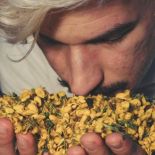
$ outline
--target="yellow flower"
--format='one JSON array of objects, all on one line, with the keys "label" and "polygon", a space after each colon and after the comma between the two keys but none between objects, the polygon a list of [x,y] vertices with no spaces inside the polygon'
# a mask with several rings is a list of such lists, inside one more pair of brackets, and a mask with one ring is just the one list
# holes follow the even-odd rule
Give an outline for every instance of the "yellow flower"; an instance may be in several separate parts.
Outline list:
[{"label": "yellow flower", "polygon": [[68,106],[63,107],[61,110],[62,114],[71,112],[72,108],[69,104]]},{"label": "yellow flower", "polygon": [[140,140],[141,138],[142,140],[142,138],[144,134],[144,126],[139,126],[138,131]]},{"label": "yellow flower", "polygon": [[16,113],[23,114],[24,110],[24,105],[18,104],[16,105],[14,105],[13,108],[16,112]]},{"label": "yellow flower", "polygon": [[37,134],[39,131],[38,127],[34,127],[31,132],[33,133],[31,134]]},{"label": "yellow flower", "polygon": [[131,120],[132,116],[132,113],[128,112],[127,112],[124,117],[124,119],[128,121]]},{"label": "yellow flower", "polygon": [[45,129],[41,129],[41,139],[47,139],[48,135],[47,130]]},{"label": "yellow flower", "polygon": [[32,113],[32,118],[33,118],[39,122],[40,123],[45,119],[45,115],[41,114],[34,113],[33,115]]},{"label": "yellow flower", "polygon": [[138,99],[133,99],[130,101],[131,105],[136,106],[141,106],[141,101]]},{"label": "yellow flower", "polygon": [[29,90],[23,90],[21,94],[20,93],[20,98],[22,102],[24,102],[28,100],[28,98],[29,100],[32,94],[33,93]]},{"label": "yellow flower", "polygon": [[15,112],[14,111],[12,108],[8,107],[7,108],[6,106],[5,111],[7,114],[11,114]]},{"label": "yellow flower", "polygon": [[58,93],[59,97],[67,96],[66,95],[64,91],[63,91],[62,91]]},{"label": "yellow flower", "polygon": [[56,133],[60,134],[60,136],[63,132],[63,129],[62,125],[57,124],[56,129]]},{"label": "yellow flower", "polygon": [[120,99],[124,100],[128,98],[129,98],[130,94],[130,91],[128,90],[124,91],[126,92],[121,93],[117,93],[115,97],[117,98],[115,99]]},{"label": "yellow flower", "polygon": [[83,117],[81,116],[85,115],[89,116],[90,114],[90,110],[85,108],[86,109],[82,109],[76,110],[76,116],[79,117]]},{"label": "yellow flower", "polygon": [[152,113],[152,118],[155,122],[155,108],[154,106]]},{"label": "yellow flower", "polygon": [[42,106],[42,102],[40,97],[39,96],[35,96],[34,99],[34,100],[40,108],[41,104]]},{"label": "yellow flower", "polygon": [[23,127],[19,121],[18,119],[13,118],[15,129],[15,133],[21,133],[21,132],[23,128]]},{"label": "yellow flower", "polygon": [[73,133],[73,130],[69,127],[67,127],[66,130],[67,135],[70,137],[72,137]]},{"label": "yellow flower", "polygon": [[152,143],[151,144],[150,149],[153,150],[155,150],[155,141]]},{"label": "yellow flower", "polygon": [[54,116],[56,115],[51,115],[50,114],[49,119],[55,124],[59,121],[58,117]]},{"label": "yellow flower", "polygon": [[62,138],[61,138],[57,136],[57,137],[54,138],[54,143],[59,144],[61,142]]},{"label": "yellow flower", "polygon": [[39,87],[35,89],[35,92],[37,96],[41,98],[45,98],[46,94],[44,89],[41,87]]},{"label": "yellow flower", "polygon": [[28,104],[28,106],[26,107],[24,112],[23,113],[24,116],[36,114],[38,113],[38,109],[34,102],[30,102],[32,103]]}]

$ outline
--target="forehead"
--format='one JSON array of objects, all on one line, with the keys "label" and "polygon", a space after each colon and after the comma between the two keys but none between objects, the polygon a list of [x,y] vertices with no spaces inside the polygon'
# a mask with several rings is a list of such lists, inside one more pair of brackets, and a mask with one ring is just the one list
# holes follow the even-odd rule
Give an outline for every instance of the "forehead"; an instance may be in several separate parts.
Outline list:
[{"label": "forehead", "polygon": [[98,4],[94,1],[88,5],[74,10],[53,14],[49,13],[46,17],[41,28],[41,32],[45,34],[50,37],[60,41],[63,42],[74,44],[90,39],[98,35],[107,31],[111,28],[112,28],[116,25],[124,23],[134,19],[138,15],[136,9],[133,8],[136,7],[136,3],[129,1],[131,2],[124,0],[114,0],[116,1],[111,0],[113,1],[108,1],[108,2],[101,5],[96,5]]}]

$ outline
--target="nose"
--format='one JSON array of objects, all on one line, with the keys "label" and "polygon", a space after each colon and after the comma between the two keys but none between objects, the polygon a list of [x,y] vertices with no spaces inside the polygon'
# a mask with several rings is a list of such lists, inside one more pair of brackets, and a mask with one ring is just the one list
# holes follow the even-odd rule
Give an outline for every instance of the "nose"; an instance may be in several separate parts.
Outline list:
[{"label": "nose", "polygon": [[69,59],[70,73],[70,77],[68,83],[69,81],[70,88],[72,92],[73,93],[77,95],[85,95],[87,94],[99,84],[103,79],[103,74],[100,68],[100,66],[98,62],[98,56],[96,52],[87,47],[78,45],[75,45],[70,47]]}]

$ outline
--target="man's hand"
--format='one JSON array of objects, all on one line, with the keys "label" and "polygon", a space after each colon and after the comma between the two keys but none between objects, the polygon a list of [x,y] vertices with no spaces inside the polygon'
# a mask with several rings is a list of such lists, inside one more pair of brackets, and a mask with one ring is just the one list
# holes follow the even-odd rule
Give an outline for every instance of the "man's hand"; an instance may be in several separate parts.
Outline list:
[{"label": "man's hand", "polygon": [[81,137],[81,146],[83,147],[78,146],[72,147],[68,150],[67,155],[146,155],[146,154],[138,145],[131,141],[131,139],[125,138],[120,134],[119,133],[115,133],[108,135],[104,142],[102,139],[98,134],[94,133],[87,133]]},{"label": "man's hand", "polygon": [[[121,134],[115,133],[108,135],[104,142],[102,139],[98,134],[94,133],[87,133],[81,137],[81,146],[76,146],[69,149],[67,153],[69,155],[120,155],[145,155],[145,152],[137,145],[131,141],[131,139],[124,138]],[[36,155],[36,146],[35,141],[32,135],[31,134],[21,135],[23,134],[18,134],[15,136],[11,122],[7,119],[2,118],[4,119],[0,119],[0,155],[17,155],[16,151],[15,150],[15,139],[16,137],[17,148],[18,146],[19,155]]]},{"label": "man's hand", "polygon": [[17,141],[17,145],[19,152],[20,155],[36,155],[36,150],[35,141],[32,135],[30,134],[23,135],[19,134],[15,136],[14,132],[13,127],[10,121],[7,119],[2,118],[1,120],[0,118],[0,155],[17,155],[15,148],[15,137]]}]

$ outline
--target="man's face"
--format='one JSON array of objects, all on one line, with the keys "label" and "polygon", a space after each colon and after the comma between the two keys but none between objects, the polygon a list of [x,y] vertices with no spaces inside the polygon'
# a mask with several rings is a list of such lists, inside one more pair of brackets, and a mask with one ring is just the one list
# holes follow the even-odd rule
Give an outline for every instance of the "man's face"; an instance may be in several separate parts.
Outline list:
[{"label": "man's face", "polygon": [[38,39],[38,43],[48,60],[50,64],[60,77],[68,83],[72,92],[79,95],[83,95],[87,94],[93,90],[98,86],[104,90],[112,89],[119,83],[120,85],[125,83],[127,87],[132,89],[141,78],[150,59],[153,55],[153,49],[155,48],[153,44],[154,40],[153,38],[154,34],[153,29],[152,14],[138,1],[134,1],[114,0],[116,1],[109,2],[100,7],[94,4],[91,4],[83,8],[61,13],[52,14],[48,14],[44,21],[40,31],[40,35]]}]

